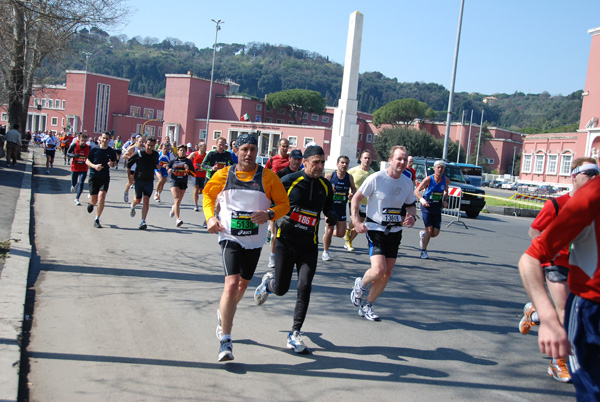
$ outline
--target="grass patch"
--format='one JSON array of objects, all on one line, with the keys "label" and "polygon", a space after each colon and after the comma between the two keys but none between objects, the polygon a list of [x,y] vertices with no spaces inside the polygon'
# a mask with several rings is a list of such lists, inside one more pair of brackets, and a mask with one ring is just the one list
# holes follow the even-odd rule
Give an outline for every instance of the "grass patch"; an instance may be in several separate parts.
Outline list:
[{"label": "grass patch", "polygon": [[522,208],[533,209],[541,209],[543,205],[543,202],[534,202],[519,200],[515,200],[506,198],[498,197],[490,198],[492,197],[485,197],[486,206],[502,206]]},{"label": "grass patch", "polygon": [[3,264],[4,263],[8,254],[10,250],[10,240],[0,240],[0,262],[1,260]]}]

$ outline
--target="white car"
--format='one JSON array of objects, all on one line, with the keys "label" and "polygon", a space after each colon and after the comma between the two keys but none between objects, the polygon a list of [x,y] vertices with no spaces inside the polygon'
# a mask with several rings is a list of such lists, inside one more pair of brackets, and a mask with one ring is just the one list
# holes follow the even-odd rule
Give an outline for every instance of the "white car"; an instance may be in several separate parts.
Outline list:
[{"label": "white car", "polygon": [[515,183],[511,182],[506,182],[501,185],[502,190],[503,189],[512,189]]}]

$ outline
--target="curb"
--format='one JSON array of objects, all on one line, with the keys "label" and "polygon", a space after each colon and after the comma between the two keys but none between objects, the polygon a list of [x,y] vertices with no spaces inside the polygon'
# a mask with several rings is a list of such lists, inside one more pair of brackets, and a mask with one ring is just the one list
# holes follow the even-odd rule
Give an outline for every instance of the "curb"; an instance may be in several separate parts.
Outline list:
[{"label": "curb", "polygon": [[33,152],[30,152],[27,160],[10,234],[12,242],[2,273],[0,284],[0,371],[0,401],[17,401],[18,396],[21,353],[21,338],[24,315],[25,300],[27,289],[27,280],[32,252],[32,247],[30,241],[30,223],[31,213]]}]

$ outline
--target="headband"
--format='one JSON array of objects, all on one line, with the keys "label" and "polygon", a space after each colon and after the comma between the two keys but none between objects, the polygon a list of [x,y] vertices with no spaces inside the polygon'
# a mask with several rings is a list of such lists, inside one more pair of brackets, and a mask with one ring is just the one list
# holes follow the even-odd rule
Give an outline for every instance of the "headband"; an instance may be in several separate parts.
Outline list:
[{"label": "headband", "polygon": [[586,163],[573,169],[571,175],[574,176],[584,171],[592,170],[598,172],[599,172],[599,167],[595,164],[590,163]]},{"label": "headband", "polygon": [[239,148],[243,145],[248,144],[257,145],[258,143],[257,138],[254,136],[248,133],[244,133],[237,137],[236,141],[236,145],[238,149]]},{"label": "headband", "polygon": [[442,160],[439,160],[435,161],[435,162],[433,166],[435,167],[439,165],[443,165],[445,168],[445,162]]}]

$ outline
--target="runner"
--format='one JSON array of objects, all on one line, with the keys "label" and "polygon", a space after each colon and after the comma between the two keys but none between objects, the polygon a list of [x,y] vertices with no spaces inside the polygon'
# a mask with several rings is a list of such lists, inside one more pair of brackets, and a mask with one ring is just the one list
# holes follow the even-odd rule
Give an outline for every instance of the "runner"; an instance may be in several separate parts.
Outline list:
[{"label": "runner", "polygon": [[[391,149],[388,161],[389,165],[387,169],[369,176],[360,187],[351,201],[352,219],[355,229],[359,233],[366,233],[369,244],[371,266],[362,277],[356,278],[350,297],[354,306],[359,307],[358,314],[370,321],[379,321],[380,317],[373,312],[372,305],[383,292],[391,275],[397,258],[398,250],[402,237],[402,226],[412,227],[415,222],[415,196],[413,192],[412,181],[406,176],[402,174],[406,167],[408,154],[404,146],[395,146]],[[359,212],[359,206],[363,198],[367,198],[366,222],[362,222]],[[399,212],[405,204],[407,208],[407,216],[403,221]],[[371,284],[365,303],[362,302],[362,296],[369,284]]]},{"label": "runner", "polygon": [[335,226],[327,226],[325,232],[323,240],[323,246],[322,261],[331,261],[329,250],[333,235],[340,238],[344,237],[346,230],[346,213],[349,193],[356,194],[356,188],[354,184],[353,177],[347,173],[349,158],[344,155],[340,155],[337,160],[337,170],[325,176],[331,182],[334,193],[333,198],[335,212],[339,215],[339,220]]},{"label": "runner", "polygon": [[74,140],[74,136],[69,133],[63,133],[63,135],[60,141],[61,151],[62,149],[64,160],[64,164],[66,165],[70,163],[70,158],[68,155],[68,151],[73,140]]},{"label": "runner", "polygon": [[[577,190],[569,201],[559,212],[556,219],[544,230],[540,236],[533,239],[531,245],[522,256],[519,262],[519,271],[525,288],[537,311],[540,321],[538,340],[540,351],[553,358],[568,358],[577,401],[600,401],[600,317],[600,179],[594,178]],[[571,266],[568,278],[568,283],[571,293],[566,304],[564,328],[561,324],[556,310],[546,291],[541,263],[548,262],[572,242],[569,262]],[[582,166],[573,170],[573,174],[587,169]]]},{"label": "runner", "polygon": [[[219,170],[215,174],[211,180],[207,182],[203,192],[203,207],[210,233],[218,233],[222,252],[225,275],[225,283],[217,315],[218,319],[217,336],[220,341],[218,361],[233,360],[231,333],[236,307],[243,295],[255,271],[266,236],[266,222],[283,216],[289,209],[289,201],[280,180],[270,171],[256,164],[257,149],[257,140],[253,135],[246,133],[237,138],[239,164]],[[221,207],[219,219],[214,214],[214,207],[217,201]],[[276,203],[271,209],[271,200]]]},{"label": "runner", "polygon": [[53,168],[53,164],[56,150],[61,143],[51,130],[48,135],[43,142],[46,158],[46,174],[50,174],[50,168]]},{"label": "runner", "polygon": [[134,185],[134,181],[136,165],[134,164],[127,168],[129,158],[131,158],[135,152],[142,150],[143,146],[144,138],[140,135],[135,136],[135,143],[134,143],[128,147],[123,155],[123,157],[127,171],[128,180],[126,184],[123,198],[124,202],[129,203],[129,191],[132,185]]},{"label": "runner", "polygon": [[140,230],[147,230],[146,218],[149,210],[150,198],[153,191],[154,170],[158,168],[159,155],[155,150],[156,139],[151,137],[146,140],[144,151],[136,151],[129,159],[127,166],[129,170],[133,165],[137,165],[134,178],[135,182],[135,197],[131,204],[130,211],[130,216],[133,217],[136,215],[135,207],[143,201],[142,214],[142,218],[139,227]]},{"label": "runner", "polygon": [[158,203],[162,202],[160,196],[163,190],[165,184],[167,180],[168,176],[167,168],[170,162],[176,159],[175,155],[170,151],[170,144],[164,143],[159,146],[159,162],[160,168],[155,170],[157,180],[156,189],[154,195],[154,200]]},{"label": "runner", "polygon": [[325,160],[324,150],[318,145],[306,148],[303,161],[304,170],[284,176],[282,181],[290,200],[290,212],[277,221],[277,241],[275,255],[275,273],[267,272],[255,292],[254,298],[257,305],[262,306],[271,292],[282,297],[289,289],[295,265],[298,272],[297,295],[292,328],[287,337],[287,348],[302,354],[310,353],[303,341],[301,331],[308,309],[313,278],[316,271],[318,255],[318,236],[320,216],[322,210],[327,218],[326,223],[331,226],[336,226],[338,217],[333,208],[333,190],[330,182],[322,176]]},{"label": "runner", "polygon": [[92,213],[95,206],[97,206],[96,215],[94,222],[94,228],[102,228],[100,221],[100,217],[103,211],[107,192],[109,187],[110,177],[109,168],[115,166],[117,158],[114,150],[108,147],[108,143],[110,139],[110,134],[106,132],[101,135],[99,146],[92,147],[89,152],[86,163],[90,170],[88,187],[89,185],[90,200],[87,207],[88,213]]},{"label": "runner", "polygon": [[182,144],[177,149],[178,157],[168,163],[168,171],[171,175],[171,192],[174,199],[174,203],[170,211],[170,217],[176,216],[176,226],[179,227],[184,223],[180,218],[180,205],[186,191],[188,182],[188,175],[193,175],[195,172],[193,164],[186,156],[187,146]]},{"label": "runner", "polygon": [[[348,172],[353,178],[356,189],[359,188],[368,176],[374,173],[374,170],[370,168],[372,157],[370,150],[364,150],[361,154],[360,161],[360,165],[354,167],[348,170]],[[352,243],[358,234],[356,231],[352,230],[354,227],[353,221],[351,221],[345,234],[345,241],[344,248],[349,251],[354,251]],[[366,209],[367,201],[365,198],[360,205],[360,209],[359,213],[361,222],[364,222],[366,215]],[[349,200],[351,200],[354,193],[350,193]]]},{"label": "runner", "polygon": [[202,163],[201,168],[208,172],[207,173],[206,177],[208,181],[215,172],[225,167],[232,165],[233,163],[230,153],[225,151],[227,141],[224,137],[220,137],[216,140],[217,146],[216,150],[212,150],[208,152]]},{"label": "runner", "polygon": [[79,200],[82,192],[87,175],[88,167],[86,161],[90,151],[90,148],[87,144],[87,134],[80,134],[78,139],[72,143],[67,151],[70,158],[72,158],[71,167],[71,193],[76,193],[74,204],[80,206],[81,204]]},{"label": "runner", "polygon": [[[434,173],[424,179],[414,191],[416,197],[422,205],[421,208],[421,214],[425,228],[425,230],[419,232],[421,252],[420,259],[428,259],[427,247],[431,238],[437,237],[440,234],[442,209],[448,207],[448,194],[450,183],[450,179],[444,175],[445,167],[445,162],[442,160],[437,160],[434,164]],[[423,196],[420,195],[423,190]]]},{"label": "runner", "polygon": [[[551,198],[547,201],[529,229],[529,235],[533,240],[540,235],[551,223],[576,191],[592,178],[598,175],[599,171],[595,158],[585,157],[576,159],[572,165],[573,173],[571,177],[573,185],[571,192],[556,198]],[[565,304],[570,293],[568,287],[567,280],[570,268],[569,259],[570,250],[567,245],[551,262],[542,264],[545,275],[546,285],[555,307],[560,323],[564,326]],[[562,382],[571,382],[571,376],[568,371],[566,359],[552,359],[546,371],[556,380]],[[539,318],[532,303],[528,302],[524,308],[524,315],[519,324],[519,329],[522,334],[528,334],[532,325],[539,325]]]},{"label": "runner", "polygon": [[[202,163],[206,155],[206,144],[202,142],[198,144],[198,150],[190,154],[189,158],[193,163],[195,171],[193,195],[194,207],[194,211],[199,211],[199,198],[202,193],[205,184],[206,174],[207,172],[201,168]],[[206,220],[204,226],[206,229]]]},{"label": "runner", "polygon": [[114,169],[118,169],[119,162],[121,158],[123,146],[123,144],[120,136],[117,136],[114,142],[114,148],[117,155],[118,161],[117,159],[117,164]]}]

